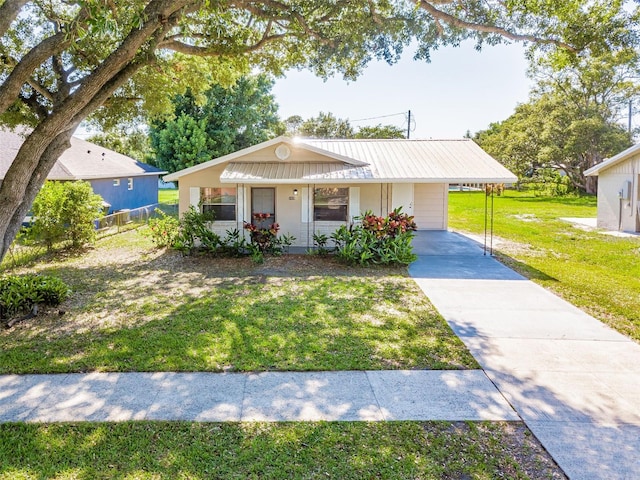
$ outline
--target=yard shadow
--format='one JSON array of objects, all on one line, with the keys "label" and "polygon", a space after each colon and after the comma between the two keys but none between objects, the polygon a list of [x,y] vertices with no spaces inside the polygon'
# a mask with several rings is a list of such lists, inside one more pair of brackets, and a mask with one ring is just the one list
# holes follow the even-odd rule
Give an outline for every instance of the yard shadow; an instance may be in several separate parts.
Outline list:
[{"label": "yard shadow", "polygon": [[62,308],[68,313],[60,317],[57,312],[22,323],[16,330],[3,332],[1,357],[5,372],[164,371],[225,371],[409,369],[460,369],[477,367],[472,358],[420,292],[406,277],[406,270],[354,268],[340,265],[329,259],[299,257],[295,266],[285,267],[286,263],[296,261],[295,257],[282,257],[257,266],[246,259],[212,259],[180,256],[170,252],[149,258],[116,265],[58,266],[44,269],[71,284],[74,290],[72,297]]},{"label": "yard shadow", "polygon": [[[144,476],[163,478],[258,478],[265,479],[298,478],[496,478],[503,475],[512,478],[523,478],[513,464],[524,461],[500,443],[503,432],[509,429],[478,424],[434,422],[425,424],[415,423],[286,423],[270,425],[259,424],[215,423],[196,424],[159,422],[151,426],[141,423],[127,422],[119,424],[56,424],[43,427],[19,425],[0,426],[0,436],[8,453],[0,469],[0,473],[17,473],[40,478],[72,476],[79,479],[102,478],[126,478]],[[524,433],[520,432],[521,441],[532,450],[526,453],[531,457],[527,471],[537,473],[533,478],[562,478],[557,471],[538,464],[541,460],[541,448],[525,439]],[[129,443],[135,441],[135,452]]]}]

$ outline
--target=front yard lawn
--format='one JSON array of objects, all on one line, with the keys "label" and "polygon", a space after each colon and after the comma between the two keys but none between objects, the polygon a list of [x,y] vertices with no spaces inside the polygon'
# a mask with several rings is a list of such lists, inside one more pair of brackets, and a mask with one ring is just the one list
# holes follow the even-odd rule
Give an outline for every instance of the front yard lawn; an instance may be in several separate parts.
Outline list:
[{"label": "front yard lawn", "polygon": [[56,311],[20,323],[12,329],[0,331],[0,373],[44,373],[100,371],[215,371],[425,369],[452,369],[477,368],[477,363],[404,270],[350,268],[337,263],[332,259],[304,255],[270,258],[262,265],[255,265],[248,259],[218,259],[207,257],[184,257],[174,251],[160,252],[152,250],[150,242],[136,230],[99,241],[95,249],[81,256],[55,259],[35,266],[34,270],[59,276],[71,285],[74,292],[62,316]]},{"label": "front yard lawn", "polygon": [[[563,217],[596,217],[596,197],[568,197],[562,198],[534,197],[530,194],[506,190],[504,196],[494,198],[495,208],[494,233],[498,237],[496,244],[497,256],[508,265],[534,281],[551,290],[632,339],[640,342],[640,237],[620,238],[580,228],[559,219]],[[455,229],[475,233],[483,233],[484,221],[484,192],[466,192],[449,194],[450,226]]]},{"label": "front yard lawn", "polygon": [[111,478],[125,479],[283,479],[488,479],[499,478],[522,479],[562,479],[566,478],[522,423],[379,422],[283,423],[269,424],[259,423],[225,424],[166,422],[133,422],[116,424],[0,424],[0,480],[38,478],[75,479]]}]

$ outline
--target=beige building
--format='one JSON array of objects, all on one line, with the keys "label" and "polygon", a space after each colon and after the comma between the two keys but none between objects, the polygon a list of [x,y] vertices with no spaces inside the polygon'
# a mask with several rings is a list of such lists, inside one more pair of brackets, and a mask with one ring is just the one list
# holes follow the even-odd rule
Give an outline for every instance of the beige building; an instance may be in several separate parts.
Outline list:
[{"label": "beige building", "polygon": [[252,147],[165,176],[164,181],[177,181],[179,185],[179,208],[181,214],[192,205],[200,211],[214,211],[216,220],[211,229],[222,236],[229,229],[243,229],[244,222],[252,222],[256,213],[269,213],[268,222],[278,222],[281,234],[295,235],[297,246],[313,246],[313,234],[331,234],[341,225],[351,222],[364,211],[371,210],[377,215],[386,215],[397,207],[414,216],[419,229],[446,230],[448,221],[448,184],[513,183],[517,178],[470,140],[341,140],[295,139],[279,137]]},{"label": "beige building", "polygon": [[640,232],[640,144],[637,144],[597,165],[586,171],[585,175],[598,177],[597,222],[598,227],[603,229],[633,232]]}]

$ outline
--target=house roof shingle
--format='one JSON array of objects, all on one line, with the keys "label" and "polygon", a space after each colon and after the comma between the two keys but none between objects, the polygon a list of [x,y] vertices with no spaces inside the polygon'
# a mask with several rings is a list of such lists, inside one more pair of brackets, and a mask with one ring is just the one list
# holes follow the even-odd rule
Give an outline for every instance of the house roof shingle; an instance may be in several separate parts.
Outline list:
[{"label": "house roof shingle", "polygon": [[[132,158],[76,137],[71,137],[71,147],[63,153],[47,176],[48,180],[83,180],[160,175],[166,172],[150,165],[139,162]],[[23,136],[19,133],[0,128],[0,180],[4,177],[16,156],[24,140]]]}]

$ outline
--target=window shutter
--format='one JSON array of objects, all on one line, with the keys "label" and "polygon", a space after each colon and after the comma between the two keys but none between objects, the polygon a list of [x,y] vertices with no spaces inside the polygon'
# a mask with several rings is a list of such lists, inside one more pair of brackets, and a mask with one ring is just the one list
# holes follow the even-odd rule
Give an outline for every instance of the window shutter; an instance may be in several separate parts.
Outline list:
[{"label": "window shutter", "polygon": [[195,208],[199,211],[200,201],[200,187],[190,187],[189,191],[190,195],[190,200],[189,204]]},{"label": "window shutter", "polygon": [[360,187],[349,187],[349,213],[350,219],[353,223],[355,217],[361,215],[360,208]]}]

